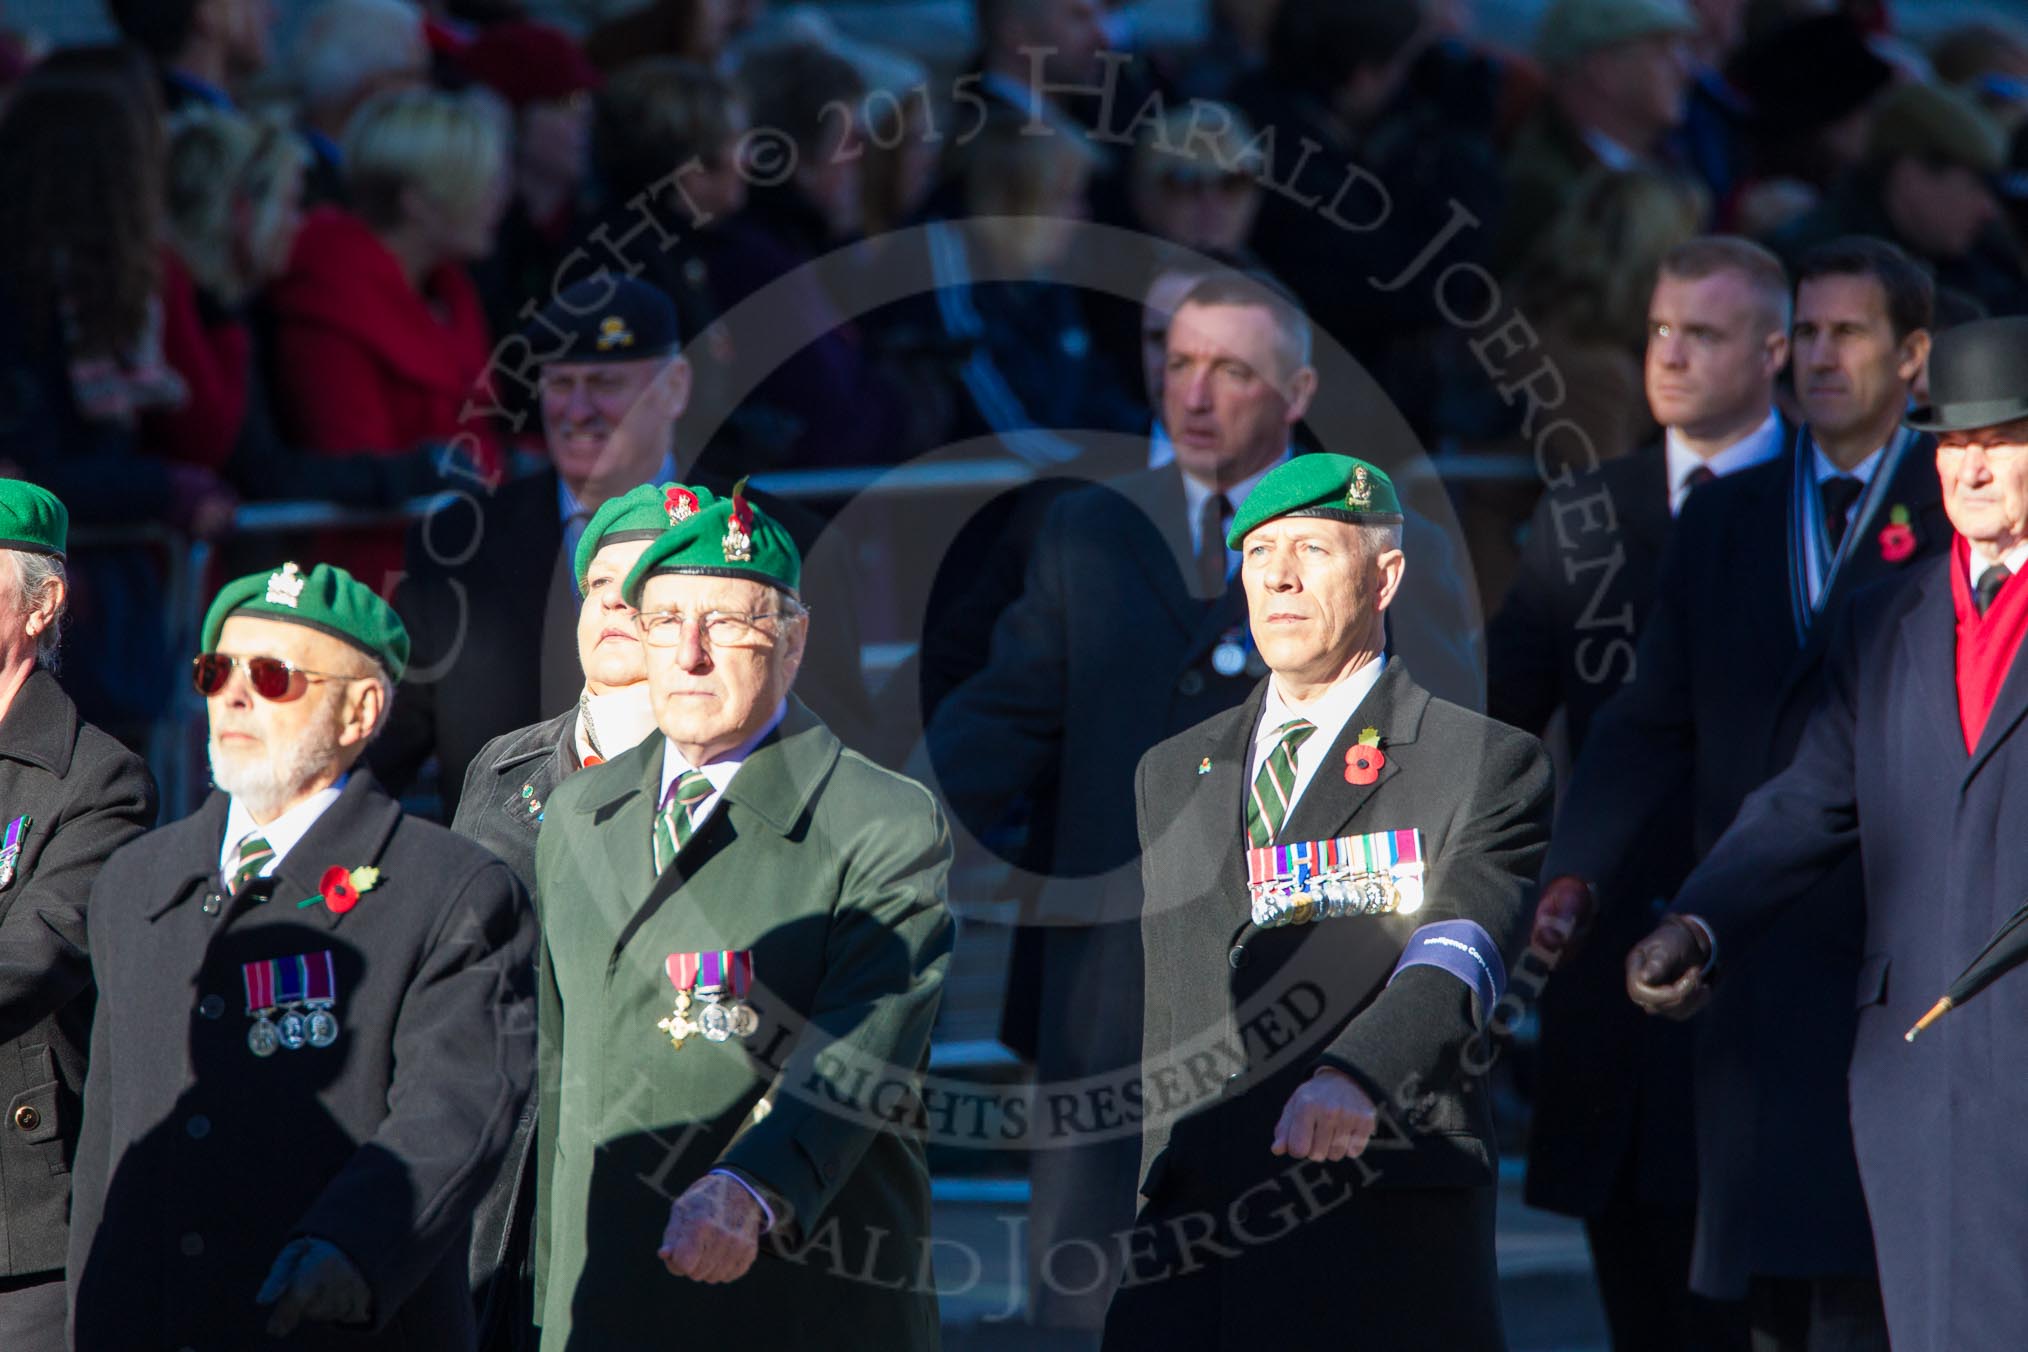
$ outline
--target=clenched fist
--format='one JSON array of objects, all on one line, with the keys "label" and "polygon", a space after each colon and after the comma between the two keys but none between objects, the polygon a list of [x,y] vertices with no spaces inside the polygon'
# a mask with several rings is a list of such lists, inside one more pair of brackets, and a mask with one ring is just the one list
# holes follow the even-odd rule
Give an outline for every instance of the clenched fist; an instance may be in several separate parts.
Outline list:
[{"label": "clenched fist", "polygon": [[1377,1113],[1373,1103],[1353,1078],[1334,1068],[1321,1067],[1292,1094],[1280,1117],[1270,1153],[1319,1162],[1356,1158],[1365,1149],[1376,1127]]},{"label": "clenched fist", "polygon": [[765,1218],[757,1202],[740,1182],[723,1174],[708,1174],[694,1183],[674,1202],[658,1254],[670,1274],[712,1284],[731,1282],[746,1274],[755,1260]]},{"label": "clenched fist", "polygon": [[1626,984],[1629,997],[1649,1014],[1659,1013],[1675,1019],[1687,1019],[1707,1003],[1712,991],[1702,972],[1712,955],[1703,931],[1682,917],[1670,916],[1629,952],[1626,963]]},{"label": "clenched fist", "polygon": [[1537,904],[1530,939],[1530,947],[1557,957],[1560,963],[1575,957],[1597,912],[1596,899],[1589,884],[1576,875],[1562,875],[1543,885]]}]

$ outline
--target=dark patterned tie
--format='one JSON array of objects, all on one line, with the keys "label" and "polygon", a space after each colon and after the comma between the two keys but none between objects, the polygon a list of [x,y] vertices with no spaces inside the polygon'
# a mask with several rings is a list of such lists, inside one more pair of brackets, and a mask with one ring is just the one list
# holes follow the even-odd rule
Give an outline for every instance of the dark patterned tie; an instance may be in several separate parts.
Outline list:
[{"label": "dark patterned tie", "polygon": [[1699,464],[1686,475],[1684,481],[1685,486],[1692,492],[1716,480],[1718,475],[1705,464]]},{"label": "dark patterned tie", "polygon": [[1295,756],[1301,747],[1316,731],[1315,725],[1307,720],[1293,719],[1274,729],[1280,739],[1263,764],[1253,784],[1245,810],[1245,825],[1249,843],[1255,849],[1272,844],[1286,818],[1293,796],[1296,777]]},{"label": "dark patterned tie", "polygon": [[1861,495],[1864,487],[1858,479],[1844,475],[1837,475],[1821,481],[1819,485],[1827,534],[1833,551],[1838,548],[1847,527],[1851,509]]},{"label": "dark patterned tie", "polygon": [[2005,564],[1996,564],[1987,568],[1978,581],[1974,590],[1976,608],[1980,616],[1984,616],[2001,590],[2013,574]]},{"label": "dark patterned tie", "polygon": [[1197,559],[1200,595],[1216,598],[1226,590],[1228,559],[1225,543],[1229,502],[1223,494],[1213,494],[1201,505]]}]

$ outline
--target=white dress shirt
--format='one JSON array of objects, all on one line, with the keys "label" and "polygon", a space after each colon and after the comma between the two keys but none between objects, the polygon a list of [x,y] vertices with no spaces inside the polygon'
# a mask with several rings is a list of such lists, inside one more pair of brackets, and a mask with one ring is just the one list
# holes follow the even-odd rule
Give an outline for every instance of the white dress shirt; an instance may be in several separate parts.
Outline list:
[{"label": "white dress shirt", "polygon": [[1295,709],[1282,697],[1279,675],[1271,677],[1254,741],[1247,783],[1251,785],[1281,738],[1276,730],[1291,719],[1304,718],[1317,728],[1295,755],[1295,781],[1288,799],[1291,813],[1346,726],[1381,677],[1386,658],[1380,654],[1334,686],[1321,697],[1302,709]]},{"label": "white dress shirt", "polygon": [[1706,459],[1691,450],[1677,428],[1665,429],[1666,470],[1670,494],[1670,509],[1672,516],[1680,513],[1692,490],[1689,478],[1699,467],[1708,468],[1716,477],[1723,477],[1779,457],[1784,451],[1781,420],[1778,413],[1771,409],[1763,422],[1744,436]]},{"label": "white dress shirt", "polygon": [[1996,564],[2005,566],[2011,575],[2019,575],[2028,565],[2028,541],[2023,541],[2010,550],[1997,561],[1987,561],[1974,549],[1969,552],[1968,571],[1968,580],[1974,588],[1988,569]]},{"label": "white dress shirt", "polygon": [[1831,478],[1843,475],[1857,479],[1863,487],[1870,485],[1882,463],[1886,446],[1882,445],[1849,470],[1839,468],[1820,448],[1813,446],[1813,468],[1815,480],[1820,485]]},{"label": "white dress shirt", "polygon": [[[657,809],[667,798],[670,787],[681,775],[694,768],[702,772],[711,783],[712,792],[692,807],[691,816],[695,827],[701,828],[752,751],[778,726],[786,715],[785,701],[779,705],[763,728],[732,751],[702,766],[692,767],[673,744],[665,739],[660,791],[657,798]],[[743,1178],[731,1169],[718,1168],[708,1171],[732,1179],[751,1196],[763,1214],[763,1234],[775,1227],[775,1215],[764,1197]]]},{"label": "white dress shirt", "polygon": [[220,854],[220,873],[224,873],[236,856],[241,843],[249,834],[258,834],[274,851],[256,877],[266,877],[273,875],[285,857],[323,814],[339,797],[348,775],[342,775],[333,785],[309,797],[264,826],[259,825],[236,796],[231,799]]}]

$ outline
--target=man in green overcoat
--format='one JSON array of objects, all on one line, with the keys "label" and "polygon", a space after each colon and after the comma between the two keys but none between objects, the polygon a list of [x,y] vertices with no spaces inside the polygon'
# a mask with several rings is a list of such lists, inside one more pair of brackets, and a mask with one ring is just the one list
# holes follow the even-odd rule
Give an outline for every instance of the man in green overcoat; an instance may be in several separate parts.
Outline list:
[{"label": "man in green overcoat", "polygon": [[644,645],[659,737],[567,779],[550,797],[537,847],[537,887],[545,902],[536,1296],[545,1352],[821,1343],[884,1352],[937,1346],[937,1307],[929,1264],[929,1189],[918,1096],[952,933],[944,894],[952,849],[944,819],[927,790],[848,751],[791,693],[811,618],[799,600],[800,558],[789,536],[735,490],[726,500],[694,488],[623,582]]}]

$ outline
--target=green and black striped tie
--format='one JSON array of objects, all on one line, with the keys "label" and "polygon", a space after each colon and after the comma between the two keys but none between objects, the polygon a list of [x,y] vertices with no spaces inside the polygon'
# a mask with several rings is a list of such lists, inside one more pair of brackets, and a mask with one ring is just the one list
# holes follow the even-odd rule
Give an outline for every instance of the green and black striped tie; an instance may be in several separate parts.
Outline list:
[{"label": "green and black striped tie", "polygon": [[257,830],[244,837],[238,846],[232,861],[224,873],[231,894],[236,896],[248,883],[258,876],[276,852]]},{"label": "green and black striped tie", "polygon": [[1280,739],[1263,764],[1253,783],[1245,811],[1245,826],[1250,846],[1258,848],[1270,845],[1279,833],[1291,804],[1296,779],[1295,758],[1300,748],[1316,731],[1315,725],[1307,720],[1293,719],[1274,729]]},{"label": "green and black striped tie", "polygon": [[696,826],[691,814],[695,805],[711,795],[714,786],[701,771],[688,770],[672,783],[655,821],[653,838],[655,870],[658,875],[666,868],[692,836]]}]

